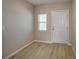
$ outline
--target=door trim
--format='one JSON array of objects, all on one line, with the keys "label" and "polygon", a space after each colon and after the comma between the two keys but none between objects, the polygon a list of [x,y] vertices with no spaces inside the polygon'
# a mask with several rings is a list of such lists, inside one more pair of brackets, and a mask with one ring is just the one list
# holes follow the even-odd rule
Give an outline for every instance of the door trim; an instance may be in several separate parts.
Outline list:
[{"label": "door trim", "polygon": [[[56,43],[58,42],[53,42],[52,37],[52,15],[51,16],[51,39],[52,43]],[[52,10],[51,13],[52,14],[52,12],[57,11],[67,11],[69,15],[69,9],[65,9],[63,10]],[[66,42],[62,42],[60,43],[64,43],[70,45],[72,44],[69,42],[69,32],[68,34],[68,41]],[[69,28],[69,24],[68,27]],[[69,29],[67,30],[69,31]],[[69,21],[69,20],[68,19],[68,21]]]}]

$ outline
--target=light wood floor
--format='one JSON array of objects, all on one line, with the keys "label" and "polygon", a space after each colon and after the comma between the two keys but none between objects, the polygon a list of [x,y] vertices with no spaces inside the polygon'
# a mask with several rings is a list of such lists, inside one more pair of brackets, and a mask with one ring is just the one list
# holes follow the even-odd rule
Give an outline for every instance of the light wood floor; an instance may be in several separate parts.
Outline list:
[{"label": "light wood floor", "polygon": [[71,46],[69,46],[65,44],[50,44],[40,43],[34,42],[36,43],[33,43],[29,46],[24,49],[9,59],[75,59],[75,58],[73,54]]}]

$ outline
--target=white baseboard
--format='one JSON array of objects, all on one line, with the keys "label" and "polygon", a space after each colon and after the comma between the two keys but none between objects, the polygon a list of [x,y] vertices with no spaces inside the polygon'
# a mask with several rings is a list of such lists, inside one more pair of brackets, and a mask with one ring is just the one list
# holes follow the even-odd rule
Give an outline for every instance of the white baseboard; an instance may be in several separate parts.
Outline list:
[{"label": "white baseboard", "polygon": [[22,47],[17,50],[6,57],[3,59],[9,59],[10,58],[17,53],[26,47],[33,43],[35,41],[32,41],[26,45]]},{"label": "white baseboard", "polygon": [[34,40],[34,42],[38,42],[47,43],[51,44],[53,42],[49,41],[44,41],[38,40]]},{"label": "white baseboard", "polygon": [[66,43],[70,46],[72,46],[72,44],[70,43]]},{"label": "white baseboard", "polygon": [[[34,42],[39,42],[52,44],[54,42],[50,41],[44,41],[38,40],[34,40],[32,41],[26,45],[17,50],[11,54],[4,58],[4,59],[8,59],[20,51]],[[71,46],[73,45],[69,43],[68,43],[67,44]]]},{"label": "white baseboard", "polygon": [[17,53],[23,49],[28,46],[34,42],[38,42],[47,43],[53,43],[50,41],[45,41],[37,40],[33,40],[33,41],[22,47],[17,50],[6,57],[3,59],[9,59],[10,58]]},{"label": "white baseboard", "polygon": [[51,42],[53,43],[57,43],[66,44],[70,46],[72,46],[72,44],[68,42]]},{"label": "white baseboard", "polygon": [[[58,42],[47,41],[35,40],[34,41],[35,42],[39,42],[46,43],[53,44],[51,43],[56,43]],[[68,44],[66,45],[72,46],[72,44],[70,43],[62,43],[64,44]]]}]

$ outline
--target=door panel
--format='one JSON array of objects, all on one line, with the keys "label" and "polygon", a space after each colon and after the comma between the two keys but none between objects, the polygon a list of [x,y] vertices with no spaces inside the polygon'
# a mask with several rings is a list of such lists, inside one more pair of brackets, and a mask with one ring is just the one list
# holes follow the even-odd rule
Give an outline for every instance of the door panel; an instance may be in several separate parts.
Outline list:
[{"label": "door panel", "polygon": [[52,19],[51,32],[51,38],[52,42],[61,43],[68,43],[69,39],[69,11],[67,10],[58,10],[56,11],[52,11]]}]

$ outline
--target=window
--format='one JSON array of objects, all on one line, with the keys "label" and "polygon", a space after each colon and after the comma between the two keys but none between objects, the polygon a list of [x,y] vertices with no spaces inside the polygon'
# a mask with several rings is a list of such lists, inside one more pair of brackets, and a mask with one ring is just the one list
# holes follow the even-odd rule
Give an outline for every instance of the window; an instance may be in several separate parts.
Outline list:
[{"label": "window", "polygon": [[39,14],[38,17],[38,30],[41,31],[46,31],[47,29],[47,25],[46,27],[47,21],[47,14]]}]

